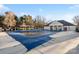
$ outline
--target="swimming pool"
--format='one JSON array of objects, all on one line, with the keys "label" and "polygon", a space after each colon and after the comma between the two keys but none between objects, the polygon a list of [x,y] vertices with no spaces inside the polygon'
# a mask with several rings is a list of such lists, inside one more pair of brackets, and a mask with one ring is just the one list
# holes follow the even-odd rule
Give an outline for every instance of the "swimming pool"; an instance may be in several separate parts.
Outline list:
[{"label": "swimming pool", "polygon": [[25,46],[28,50],[28,51],[46,42],[50,40],[52,39],[48,36],[54,33],[50,32],[51,31],[35,31],[37,32],[33,31],[34,32],[28,31],[30,32],[26,31],[16,31],[14,32],[8,32],[9,35],[13,37],[16,41],[18,41]]}]

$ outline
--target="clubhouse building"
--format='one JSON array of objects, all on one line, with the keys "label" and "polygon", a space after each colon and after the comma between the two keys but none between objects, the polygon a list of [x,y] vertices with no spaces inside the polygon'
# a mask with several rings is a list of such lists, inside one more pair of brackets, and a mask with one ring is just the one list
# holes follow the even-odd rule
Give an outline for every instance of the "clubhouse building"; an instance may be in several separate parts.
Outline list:
[{"label": "clubhouse building", "polygon": [[64,20],[59,20],[57,21],[53,21],[49,23],[44,26],[44,29],[54,31],[70,31],[75,30],[75,27],[77,27],[73,24]]}]

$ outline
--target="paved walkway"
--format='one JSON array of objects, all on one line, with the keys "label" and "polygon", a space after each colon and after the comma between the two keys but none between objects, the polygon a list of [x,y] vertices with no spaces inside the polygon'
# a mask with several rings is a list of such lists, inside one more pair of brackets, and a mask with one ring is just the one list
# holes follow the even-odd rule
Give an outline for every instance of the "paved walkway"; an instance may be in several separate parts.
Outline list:
[{"label": "paved walkway", "polygon": [[9,53],[7,54],[12,53],[12,54],[15,53],[13,54],[25,53],[27,50],[23,45],[14,39],[5,32],[0,32],[0,54],[5,54]]},{"label": "paved walkway", "polygon": [[[55,39],[50,40],[49,42],[45,43],[44,44],[39,46],[40,47],[35,48],[28,52],[26,53],[29,54],[59,54],[68,53],[70,51],[74,53],[75,53],[77,52],[73,52],[73,49],[77,47],[79,44],[79,33],[73,32],[74,31],[70,31],[66,32],[60,32],[54,35],[49,36]],[[79,49],[76,50],[79,51]]]}]

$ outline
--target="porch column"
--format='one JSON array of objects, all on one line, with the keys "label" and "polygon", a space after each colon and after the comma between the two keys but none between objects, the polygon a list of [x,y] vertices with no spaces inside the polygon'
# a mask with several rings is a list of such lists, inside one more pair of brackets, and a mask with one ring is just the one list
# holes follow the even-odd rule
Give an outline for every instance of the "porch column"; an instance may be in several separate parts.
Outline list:
[{"label": "porch column", "polygon": [[56,31],[60,30],[59,29],[58,25],[56,25]]},{"label": "porch column", "polygon": [[64,30],[64,26],[62,26],[62,30]]}]

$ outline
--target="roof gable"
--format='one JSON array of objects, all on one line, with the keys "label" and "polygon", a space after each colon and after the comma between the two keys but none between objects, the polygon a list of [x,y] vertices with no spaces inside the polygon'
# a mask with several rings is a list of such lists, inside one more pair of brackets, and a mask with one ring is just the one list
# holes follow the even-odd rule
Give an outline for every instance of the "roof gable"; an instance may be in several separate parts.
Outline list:
[{"label": "roof gable", "polygon": [[53,21],[50,25],[49,23],[49,26],[53,26],[58,25],[63,26],[63,24],[57,21]]}]

